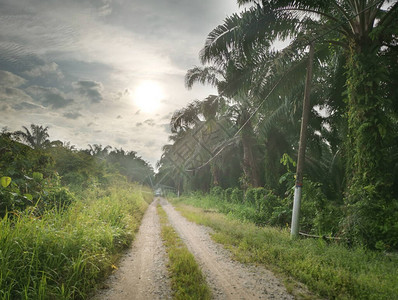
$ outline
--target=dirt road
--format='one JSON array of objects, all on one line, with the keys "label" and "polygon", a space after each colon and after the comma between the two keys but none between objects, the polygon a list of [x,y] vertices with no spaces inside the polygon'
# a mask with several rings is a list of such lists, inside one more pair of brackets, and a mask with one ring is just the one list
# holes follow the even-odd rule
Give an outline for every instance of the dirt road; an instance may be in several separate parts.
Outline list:
[{"label": "dirt road", "polygon": [[156,206],[159,201],[169,217],[170,222],[197,260],[205,275],[209,285],[212,290],[214,299],[295,299],[286,290],[282,283],[269,271],[262,267],[248,266],[232,260],[229,252],[211,240],[208,228],[189,222],[164,199],[159,199],[151,204],[145,215],[137,237],[130,252],[122,262],[119,269],[108,282],[110,288],[100,293],[94,300],[117,299],[171,299],[170,284],[166,270],[167,258],[161,243],[159,222],[156,213]]},{"label": "dirt road", "polygon": [[92,300],[133,300],[172,299],[170,286],[170,282],[166,266],[167,260],[167,255],[160,236],[160,225],[156,209],[157,201],[153,201],[147,210],[143,218],[139,231],[133,244],[120,263],[119,269],[109,278],[105,284],[108,288],[100,291]]}]

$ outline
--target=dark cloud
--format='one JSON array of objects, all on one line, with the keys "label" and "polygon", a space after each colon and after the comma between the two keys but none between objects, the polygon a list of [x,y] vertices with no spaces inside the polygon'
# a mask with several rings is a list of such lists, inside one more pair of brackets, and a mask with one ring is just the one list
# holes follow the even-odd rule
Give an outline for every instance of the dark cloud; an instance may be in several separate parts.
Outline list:
[{"label": "dark cloud", "polygon": [[69,119],[73,119],[74,120],[82,116],[83,115],[78,112],[66,112],[68,113],[64,113],[63,116]]},{"label": "dark cloud", "polygon": [[31,69],[37,66],[46,63],[35,54],[27,49],[19,43],[4,41],[6,42],[0,42],[0,64],[4,70],[19,74],[20,73]]},{"label": "dark cloud", "polygon": [[118,114],[117,119],[122,119],[122,117],[123,116],[119,115]]},{"label": "dark cloud", "polygon": [[103,100],[102,91],[103,88],[101,83],[94,81],[85,80],[83,81],[75,82],[74,85],[75,88],[79,94],[90,99],[93,103],[98,103],[102,101]]},{"label": "dark cloud", "polygon": [[74,100],[66,97],[62,92],[55,88],[49,88],[38,86],[32,86],[26,89],[26,90],[30,95],[44,106],[53,108],[54,109],[58,109],[66,107],[74,103]]},{"label": "dark cloud", "polygon": [[0,85],[7,87],[18,87],[24,84],[26,81],[25,79],[8,71],[0,70]]},{"label": "dark cloud", "polygon": [[96,125],[92,122],[91,122],[87,124],[87,127],[92,127],[90,126]]},{"label": "dark cloud", "polygon": [[143,125],[143,123],[139,122],[137,124],[136,122],[136,127],[139,127]]},{"label": "dark cloud", "polygon": [[22,90],[17,88],[0,86],[0,98],[2,101],[6,101],[12,103],[20,103],[25,101],[28,102],[34,102],[34,100],[27,94]]}]

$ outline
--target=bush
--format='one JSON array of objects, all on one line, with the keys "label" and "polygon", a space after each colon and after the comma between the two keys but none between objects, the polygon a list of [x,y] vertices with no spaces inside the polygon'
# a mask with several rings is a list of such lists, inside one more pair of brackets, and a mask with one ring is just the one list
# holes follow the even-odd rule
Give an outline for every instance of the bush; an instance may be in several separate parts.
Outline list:
[{"label": "bush", "polygon": [[54,189],[49,192],[46,192],[42,198],[43,206],[47,209],[56,208],[61,210],[65,209],[75,201],[75,198],[73,194],[66,188],[62,187],[63,188],[58,188]]},{"label": "bush", "polygon": [[256,194],[255,189],[251,188],[250,188],[246,190],[245,197],[245,202],[250,203],[248,204],[253,204],[253,206],[256,202]]},{"label": "bush", "polygon": [[244,192],[238,188],[234,188],[232,191],[231,196],[231,201],[234,203],[243,203],[244,196]]},{"label": "bush", "polygon": [[232,188],[228,188],[224,190],[224,201],[227,202],[231,202],[231,197],[233,189]]},{"label": "bush", "polygon": [[217,198],[217,199],[221,199],[223,196],[223,189],[221,187],[217,186],[213,187],[212,187],[210,191],[210,195]]}]

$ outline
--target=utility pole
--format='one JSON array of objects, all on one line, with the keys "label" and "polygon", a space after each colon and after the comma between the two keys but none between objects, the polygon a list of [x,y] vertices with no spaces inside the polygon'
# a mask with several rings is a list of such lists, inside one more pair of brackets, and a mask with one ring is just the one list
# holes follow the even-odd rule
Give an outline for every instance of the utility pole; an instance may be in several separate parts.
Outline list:
[{"label": "utility pole", "polygon": [[311,84],[313,67],[314,47],[314,42],[311,42],[309,52],[309,59],[307,69],[306,80],[304,94],[303,107],[301,128],[299,145],[295,187],[293,207],[291,227],[291,237],[294,238],[298,236],[299,232],[299,218],[301,202],[301,198],[303,181],[303,170],[305,159],[306,142],[307,132],[307,126],[311,107],[310,104],[310,100]]}]

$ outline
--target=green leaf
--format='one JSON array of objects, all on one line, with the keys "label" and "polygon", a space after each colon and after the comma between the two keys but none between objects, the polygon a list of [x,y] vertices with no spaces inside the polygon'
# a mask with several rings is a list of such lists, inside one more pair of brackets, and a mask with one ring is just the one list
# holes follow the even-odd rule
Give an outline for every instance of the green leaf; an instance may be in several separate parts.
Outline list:
[{"label": "green leaf", "polygon": [[0,182],[2,186],[3,187],[5,188],[6,187],[10,184],[12,179],[10,177],[4,176],[0,178]]},{"label": "green leaf", "polygon": [[24,197],[30,201],[34,200],[33,199],[33,196],[30,194],[24,194]]},{"label": "green leaf", "polygon": [[33,179],[38,182],[42,181],[43,179],[43,174],[39,172],[33,172]]}]

